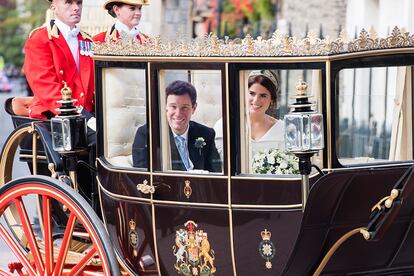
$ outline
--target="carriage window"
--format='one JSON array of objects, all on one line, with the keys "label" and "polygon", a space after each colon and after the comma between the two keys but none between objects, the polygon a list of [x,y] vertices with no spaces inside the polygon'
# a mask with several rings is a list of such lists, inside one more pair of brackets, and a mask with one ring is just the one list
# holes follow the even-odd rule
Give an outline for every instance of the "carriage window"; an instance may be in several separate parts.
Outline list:
[{"label": "carriage window", "polygon": [[344,165],[379,162],[386,161],[409,160],[413,159],[412,152],[412,94],[411,67],[383,67],[380,68],[344,69],[339,72],[339,81],[337,105],[338,119],[339,128],[336,134],[337,138],[337,153],[340,163]]},{"label": "carriage window", "polygon": [[[134,138],[138,128],[146,125],[146,74],[144,69],[109,68],[105,68],[102,75],[103,79],[104,110],[105,112],[104,124],[105,132],[105,156],[112,165],[123,167],[133,167],[132,152],[133,144],[140,140],[140,137]],[[146,148],[143,148],[143,153],[139,155],[146,159]],[[143,162],[139,167],[143,168],[147,168],[147,162]]]},{"label": "carriage window", "polygon": [[[241,110],[240,114],[241,160],[241,173],[256,174],[279,175],[285,174],[292,175],[298,174],[298,162],[294,156],[285,151],[284,132],[284,115],[289,112],[288,106],[293,101],[289,97],[296,94],[295,85],[300,80],[307,81],[309,93],[314,96],[313,100],[320,102],[322,90],[322,76],[320,70],[278,70],[260,69],[258,70],[246,70],[240,72],[240,100]],[[313,162],[319,163],[317,159]]]},{"label": "carriage window", "polygon": [[220,136],[222,132],[222,128],[216,128],[214,131],[214,126],[222,117],[222,73],[218,70],[160,70],[159,75],[160,115],[161,151],[162,171],[187,171],[191,173],[222,173],[222,161],[220,155],[221,148],[218,149],[215,143],[215,139],[216,135]]}]

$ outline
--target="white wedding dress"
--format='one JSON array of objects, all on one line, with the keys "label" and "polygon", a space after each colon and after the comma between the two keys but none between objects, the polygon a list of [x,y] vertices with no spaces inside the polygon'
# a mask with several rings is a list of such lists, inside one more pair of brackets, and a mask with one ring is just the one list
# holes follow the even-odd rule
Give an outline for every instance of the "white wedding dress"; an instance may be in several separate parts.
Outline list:
[{"label": "white wedding dress", "polygon": [[257,140],[251,140],[252,153],[252,157],[254,157],[257,152],[267,149],[274,148],[281,150],[285,150],[284,133],[284,124],[283,120],[277,120],[275,124],[259,139]]},{"label": "white wedding dress", "polygon": [[[250,140],[251,142],[252,153],[251,157],[253,157],[258,151],[271,148],[276,148],[281,150],[285,150],[284,133],[284,120],[277,120],[275,124],[258,140]],[[216,133],[215,140],[216,147],[223,161],[223,133],[222,120],[221,118],[215,123],[214,129]]]}]

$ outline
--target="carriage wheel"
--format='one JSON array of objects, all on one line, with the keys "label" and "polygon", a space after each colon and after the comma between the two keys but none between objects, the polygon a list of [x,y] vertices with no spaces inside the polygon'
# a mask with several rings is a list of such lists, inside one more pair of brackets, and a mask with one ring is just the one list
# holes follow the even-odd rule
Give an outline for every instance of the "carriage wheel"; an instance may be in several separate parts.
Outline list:
[{"label": "carriage wheel", "polygon": [[[8,183],[0,189],[0,217],[11,207],[16,209],[28,245],[25,249],[6,229],[3,224],[0,224],[0,236],[19,262],[9,265],[10,271],[0,268],[0,275],[10,275],[14,271],[21,275],[119,275],[119,267],[108,236],[101,222],[89,204],[69,187],[56,180],[42,176],[35,176],[14,180]],[[66,208],[69,219],[64,234],[58,236],[54,235],[54,226],[51,219],[53,201],[63,204]],[[38,222],[43,226],[43,231],[35,231],[34,226],[37,222],[30,219],[27,210],[27,199],[31,196],[39,196],[42,200],[43,220]]]},{"label": "carriage wheel", "polygon": [[[3,147],[0,159],[0,187],[3,187],[5,184],[13,179],[14,164],[20,144],[26,136],[32,136],[32,147],[33,151],[32,158],[32,170],[34,175],[37,175],[38,160],[45,157],[38,155],[37,148],[38,135],[36,130],[33,125],[23,125],[17,128],[10,134]],[[13,235],[18,239],[19,239],[22,245],[26,245],[27,241],[25,238],[23,230],[21,227],[21,223],[17,215],[17,211],[14,205],[13,205],[4,211],[3,215]],[[36,198],[36,208],[38,209],[39,217],[41,217],[41,206],[40,198]]]}]

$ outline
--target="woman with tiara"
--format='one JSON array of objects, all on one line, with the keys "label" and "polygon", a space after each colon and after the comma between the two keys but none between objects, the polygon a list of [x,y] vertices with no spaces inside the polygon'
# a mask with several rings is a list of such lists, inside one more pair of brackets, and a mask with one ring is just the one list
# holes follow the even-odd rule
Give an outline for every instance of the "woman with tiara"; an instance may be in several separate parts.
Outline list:
[{"label": "woman with tiara", "polygon": [[[276,108],[277,100],[280,89],[280,83],[279,78],[272,70],[254,70],[249,73],[246,95],[246,105],[250,130],[250,141],[252,153],[250,157],[254,157],[256,153],[263,150],[273,148],[281,150],[285,150],[284,139],[284,125],[283,120],[279,120],[270,115]],[[223,158],[223,151],[222,147],[223,143],[222,126],[222,119],[216,122],[214,129],[216,132],[216,146],[222,158]]]},{"label": "woman with tiara", "polygon": [[249,73],[247,103],[250,125],[250,133],[252,152],[252,157],[259,151],[271,148],[276,148],[282,150],[285,148],[284,143],[284,125],[283,120],[279,120],[269,114],[273,109],[274,111],[277,103],[277,96],[280,90],[280,84],[278,76],[273,71],[267,70],[256,70]]}]

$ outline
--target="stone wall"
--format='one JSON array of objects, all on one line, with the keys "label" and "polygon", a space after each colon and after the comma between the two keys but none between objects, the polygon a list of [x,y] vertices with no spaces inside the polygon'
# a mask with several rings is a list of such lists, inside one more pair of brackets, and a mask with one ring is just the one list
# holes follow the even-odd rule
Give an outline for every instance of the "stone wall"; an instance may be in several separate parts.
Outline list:
[{"label": "stone wall", "polygon": [[193,32],[192,19],[191,19],[193,0],[162,0],[163,13],[163,17],[161,17],[162,23],[162,29],[161,36],[168,38],[174,38],[178,34],[183,35],[187,37],[191,37]]},{"label": "stone wall", "polygon": [[306,1],[300,0],[284,0],[282,7],[282,24],[279,24],[284,31],[288,31],[289,21],[291,24],[292,35],[298,37],[304,37],[307,26],[309,31],[315,31],[319,34],[321,24],[322,26],[324,36],[328,35],[332,38],[336,38],[339,32],[339,28],[345,29],[346,19],[346,12],[347,0],[310,0]]},{"label": "stone wall", "polygon": [[91,34],[94,35],[100,32],[107,30],[107,28],[113,24],[113,18],[104,10],[103,5],[103,1],[95,0],[90,0],[86,1],[83,1],[83,8],[81,24],[82,29]]}]

